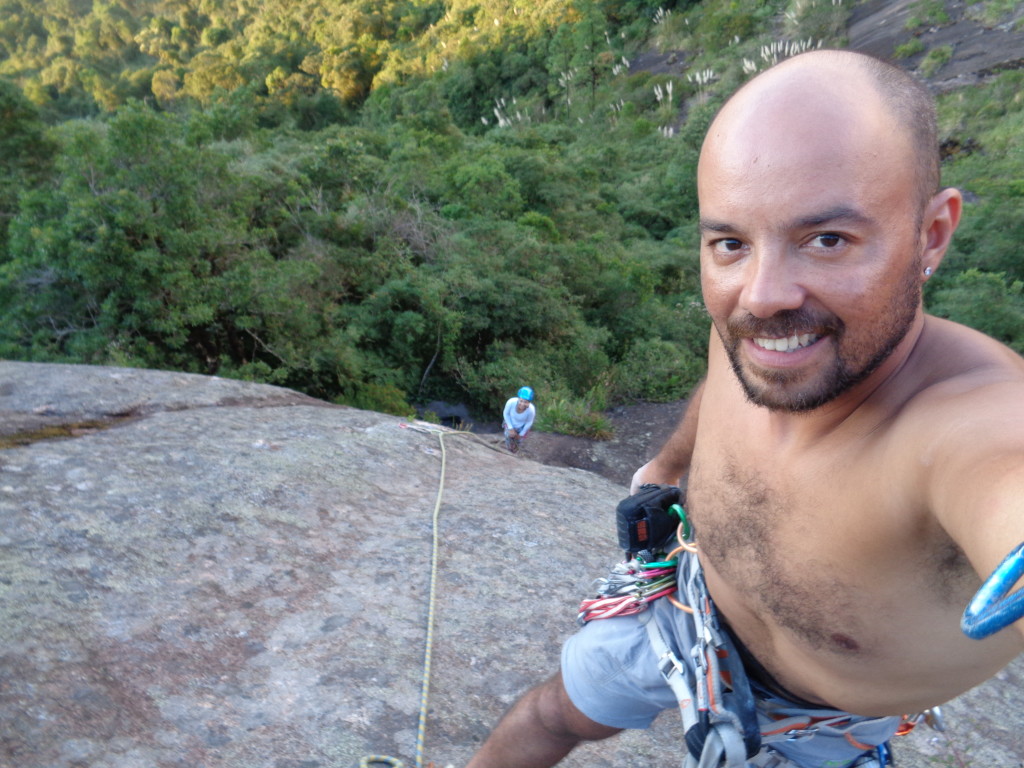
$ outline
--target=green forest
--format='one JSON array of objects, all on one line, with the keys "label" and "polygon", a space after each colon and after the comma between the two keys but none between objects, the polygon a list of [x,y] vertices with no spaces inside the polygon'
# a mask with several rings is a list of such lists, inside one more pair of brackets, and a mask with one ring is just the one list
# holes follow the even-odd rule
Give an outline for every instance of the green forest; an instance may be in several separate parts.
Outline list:
[{"label": "green forest", "polygon": [[[613,404],[683,398],[702,375],[709,327],[699,293],[694,169],[703,131],[726,95],[773,61],[812,46],[842,46],[852,0],[713,0],[682,2],[636,0],[0,0],[0,358],[169,369],[274,383],[334,402],[403,415],[432,400],[464,403],[487,419],[523,383],[537,389],[541,429],[607,437],[605,410]],[[941,271],[928,283],[928,311],[972,325],[1024,352],[1024,153],[1024,70],[939,96],[944,181],[968,194],[964,223]],[[645,55],[671,53],[672,71],[638,65]],[[997,24],[1014,3],[977,2]]]}]

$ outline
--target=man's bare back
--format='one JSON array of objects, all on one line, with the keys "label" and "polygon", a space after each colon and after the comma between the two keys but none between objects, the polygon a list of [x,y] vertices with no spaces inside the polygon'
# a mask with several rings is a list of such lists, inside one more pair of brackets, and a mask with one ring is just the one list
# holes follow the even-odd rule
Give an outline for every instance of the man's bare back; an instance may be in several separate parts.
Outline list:
[{"label": "man's bare back", "polygon": [[960,614],[981,582],[963,553],[914,492],[925,486],[937,452],[954,448],[957,436],[948,434],[948,411],[965,408],[973,391],[996,382],[1013,382],[1024,393],[1024,362],[985,337],[942,320],[930,317],[908,361],[828,434],[774,431],[771,412],[748,403],[727,365],[716,366],[712,352],[689,481],[688,501],[711,594],[736,633],[782,686],[802,698],[857,713],[875,715],[913,713],[946,700],[992,676],[1024,648],[1020,636],[1006,633],[981,642],[967,639],[959,629]]}]

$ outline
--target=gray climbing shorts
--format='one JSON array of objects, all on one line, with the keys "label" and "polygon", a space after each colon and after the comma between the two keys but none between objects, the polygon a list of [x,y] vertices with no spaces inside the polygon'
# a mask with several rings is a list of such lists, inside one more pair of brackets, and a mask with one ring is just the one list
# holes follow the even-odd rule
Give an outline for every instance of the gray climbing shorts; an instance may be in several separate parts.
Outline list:
[{"label": "gray climbing shorts", "polygon": [[[678,707],[675,696],[658,670],[657,658],[651,646],[646,627],[634,615],[591,621],[565,642],[562,649],[561,666],[563,681],[571,700],[580,711],[594,721],[610,727],[637,729],[648,728],[661,711]],[[653,602],[648,610],[655,613],[650,620],[658,620],[666,638],[676,638],[675,648],[690,648],[694,643],[691,623],[677,621],[674,613],[682,613],[667,600],[660,599]]]}]

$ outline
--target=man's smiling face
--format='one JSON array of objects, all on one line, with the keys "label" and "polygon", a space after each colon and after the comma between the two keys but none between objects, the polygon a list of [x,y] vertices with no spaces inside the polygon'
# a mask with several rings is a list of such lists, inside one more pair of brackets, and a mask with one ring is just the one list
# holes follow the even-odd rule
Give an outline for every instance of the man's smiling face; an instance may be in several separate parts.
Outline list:
[{"label": "man's smiling face", "polygon": [[796,66],[743,92],[725,107],[710,130],[702,152],[698,173],[701,220],[701,263],[704,300],[734,370],[751,401],[778,411],[805,411],[821,407],[871,375],[898,347],[919,313],[921,292],[921,212],[908,136],[901,134],[870,87],[841,91],[823,74],[802,75]]}]

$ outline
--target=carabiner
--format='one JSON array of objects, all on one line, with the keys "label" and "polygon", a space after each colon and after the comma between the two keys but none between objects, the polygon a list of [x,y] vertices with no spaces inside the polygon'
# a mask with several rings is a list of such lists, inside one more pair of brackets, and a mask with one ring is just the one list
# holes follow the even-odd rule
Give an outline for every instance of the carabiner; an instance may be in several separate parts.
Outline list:
[{"label": "carabiner", "polygon": [[690,542],[692,538],[692,526],[685,510],[680,504],[673,504],[668,508],[668,512],[676,517],[679,521],[682,528],[680,534],[682,541]]},{"label": "carabiner", "polygon": [[983,584],[970,602],[961,619],[961,629],[964,634],[973,639],[983,639],[1003,629],[1024,616],[1024,587],[1009,594],[1012,587],[1024,574],[1024,541],[1012,550]]}]

